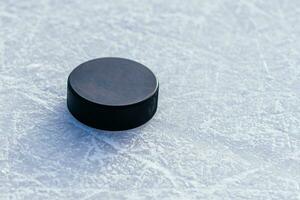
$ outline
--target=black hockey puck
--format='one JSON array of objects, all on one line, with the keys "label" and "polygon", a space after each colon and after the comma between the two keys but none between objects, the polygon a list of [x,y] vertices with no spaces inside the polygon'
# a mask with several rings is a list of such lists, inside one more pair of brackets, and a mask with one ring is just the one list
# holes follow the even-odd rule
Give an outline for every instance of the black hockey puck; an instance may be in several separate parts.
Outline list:
[{"label": "black hockey puck", "polygon": [[81,122],[89,126],[100,129],[117,131],[135,128],[145,123],[152,118],[156,111],[158,99],[158,81],[154,74],[146,67],[141,64],[131,60],[120,58],[100,58],[83,63],[72,71],[68,78],[67,105],[69,110],[74,117]]}]

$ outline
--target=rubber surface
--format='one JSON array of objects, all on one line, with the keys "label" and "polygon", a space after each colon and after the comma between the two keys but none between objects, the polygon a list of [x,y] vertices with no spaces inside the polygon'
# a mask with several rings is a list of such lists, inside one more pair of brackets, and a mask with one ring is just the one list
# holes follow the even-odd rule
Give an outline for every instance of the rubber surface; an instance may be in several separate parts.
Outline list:
[{"label": "rubber surface", "polygon": [[148,68],[141,64],[127,59],[119,58],[101,58],[86,62],[80,65],[72,71],[68,79],[68,86],[67,103],[69,110],[76,119],[89,126],[105,130],[124,130],[137,127],[145,123],[152,118],[155,113],[157,108],[158,92],[158,82],[154,74]]}]

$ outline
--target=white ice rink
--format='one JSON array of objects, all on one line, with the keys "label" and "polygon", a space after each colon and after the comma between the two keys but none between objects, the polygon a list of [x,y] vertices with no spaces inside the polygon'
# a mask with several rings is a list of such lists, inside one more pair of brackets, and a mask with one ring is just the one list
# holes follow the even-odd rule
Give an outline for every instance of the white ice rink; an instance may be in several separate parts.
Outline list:
[{"label": "white ice rink", "polygon": [[[69,199],[91,200],[108,199],[187,199],[211,199],[300,200],[300,0],[294,0],[136,0],[114,0],[110,1],[88,0],[83,1],[63,0],[0,0],[0,200]],[[123,57],[135,60],[149,67],[157,76],[160,83],[159,108],[154,118],[143,127],[124,132],[113,133],[96,130],[81,124],[70,115],[66,107],[66,86],[68,74],[78,65],[90,59],[109,56]]]}]

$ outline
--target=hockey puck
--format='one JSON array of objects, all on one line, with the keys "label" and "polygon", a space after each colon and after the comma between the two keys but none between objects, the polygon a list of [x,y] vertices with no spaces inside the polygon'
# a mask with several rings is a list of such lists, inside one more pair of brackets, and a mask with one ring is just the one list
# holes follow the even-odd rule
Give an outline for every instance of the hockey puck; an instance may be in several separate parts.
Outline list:
[{"label": "hockey puck", "polygon": [[145,123],[153,117],[157,109],[159,85],[156,76],[145,66],[137,62],[131,60],[120,58],[112,58],[101,58],[85,62],[74,69],[70,74],[68,78],[67,101],[67,105],[70,112],[77,120],[89,126],[99,129],[117,131],[131,129],[139,126]]}]

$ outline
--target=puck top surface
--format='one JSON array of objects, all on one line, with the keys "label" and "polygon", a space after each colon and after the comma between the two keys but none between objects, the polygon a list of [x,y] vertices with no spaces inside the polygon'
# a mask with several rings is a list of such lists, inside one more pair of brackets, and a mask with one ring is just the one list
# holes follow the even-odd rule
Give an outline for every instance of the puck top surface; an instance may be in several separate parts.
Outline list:
[{"label": "puck top surface", "polygon": [[69,84],[78,95],[87,100],[98,104],[110,106],[119,106],[135,104],[144,100],[153,95],[156,91],[158,87],[158,82],[155,76],[146,66],[131,60],[120,58],[100,58],[86,62],[80,65],[72,71],[69,77]]}]

